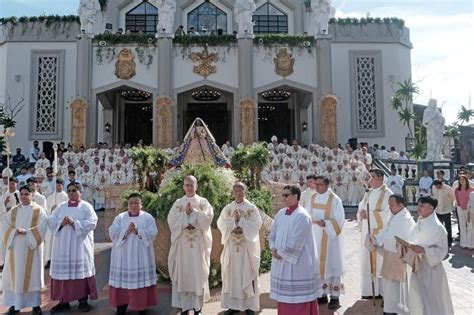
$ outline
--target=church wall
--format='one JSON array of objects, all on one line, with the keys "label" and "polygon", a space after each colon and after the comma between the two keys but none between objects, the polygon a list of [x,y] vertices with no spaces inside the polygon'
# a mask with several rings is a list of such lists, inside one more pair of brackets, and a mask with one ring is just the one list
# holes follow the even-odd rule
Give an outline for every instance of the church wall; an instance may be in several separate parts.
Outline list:
[{"label": "church wall", "polygon": [[[92,78],[92,89],[103,87],[122,80],[115,75],[115,71],[117,62],[117,57],[122,49],[126,48],[131,49],[134,55],[135,68],[136,74],[130,80],[123,80],[124,86],[129,81],[153,88],[158,87],[158,68],[157,63],[158,57],[157,52],[157,48],[145,48],[144,52],[145,60],[142,64],[140,61],[136,47],[131,46],[101,47],[101,57],[98,56],[97,50],[100,49],[97,45],[93,47]],[[153,57],[151,65],[147,65],[148,54]],[[110,52],[114,50],[115,52],[115,56]],[[102,61],[98,60],[102,57]]]},{"label": "church wall", "polygon": [[[2,70],[4,71],[0,71],[0,102],[3,102],[5,97],[6,97],[6,89],[7,71]],[[7,67],[7,45],[0,45],[0,69],[6,69]]]},{"label": "church wall", "polygon": [[[216,67],[216,73],[212,74],[207,77],[207,81],[212,81],[220,84],[226,86],[236,89],[238,88],[238,61],[237,48],[235,47],[230,48],[224,47],[208,47],[208,52],[213,53],[217,52],[219,60],[211,64]],[[195,52],[202,52],[204,48],[198,47],[194,47],[183,49],[179,46],[174,46],[173,65],[173,88],[178,89],[190,85],[192,85],[204,79],[204,77],[193,72],[193,67],[199,65],[199,63],[194,63],[191,59],[191,54]]]},{"label": "church wall", "polygon": [[[64,79],[62,84],[63,88],[62,97],[59,101],[60,112],[62,110],[62,134],[55,139],[49,141],[61,141],[69,142],[70,134],[70,118],[69,103],[75,97],[76,57],[76,42],[10,42],[2,46],[7,48],[6,71],[9,77],[6,77],[5,89],[9,92],[13,104],[23,97],[25,106],[15,119],[17,123],[15,130],[16,135],[11,139],[12,147],[20,147],[26,151],[32,144],[33,140],[29,138],[29,128],[30,120],[29,116],[33,106],[31,96],[32,92],[36,89],[32,85],[32,75],[35,75],[37,70],[32,67],[32,54],[44,51],[64,51],[64,70],[63,74]],[[18,81],[14,77],[19,74]]]},{"label": "church wall", "polygon": [[340,105],[337,112],[338,122],[338,136],[339,142],[344,143],[350,138],[353,137],[352,126],[355,122],[353,117],[351,108],[352,104],[351,98],[350,53],[360,51],[376,51],[381,53],[381,68],[383,109],[383,126],[382,130],[384,135],[376,137],[358,137],[358,141],[368,142],[370,144],[378,143],[379,145],[394,146],[399,150],[405,150],[405,137],[408,131],[407,127],[402,125],[399,120],[398,114],[391,109],[390,104],[390,100],[393,94],[392,85],[392,81],[394,86],[399,82],[409,79],[411,75],[410,48],[406,46],[398,44],[375,44],[353,43],[332,43],[332,66],[333,86],[334,94],[340,99]]}]

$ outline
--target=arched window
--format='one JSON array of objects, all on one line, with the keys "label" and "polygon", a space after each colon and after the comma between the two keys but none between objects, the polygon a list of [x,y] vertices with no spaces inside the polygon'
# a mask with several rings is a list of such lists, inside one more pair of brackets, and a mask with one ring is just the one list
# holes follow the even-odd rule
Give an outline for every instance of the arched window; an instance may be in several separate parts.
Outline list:
[{"label": "arched window", "polygon": [[227,17],[226,13],[214,5],[208,2],[205,2],[190,12],[188,14],[187,18],[188,32],[190,27],[194,27],[194,30],[201,34],[203,33],[203,28],[208,35],[213,32],[217,34],[219,29],[222,29],[222,33],[227,33]]},{"label": "arched window", "polygon": [[258,8],[255,12],[253,16],[254,24],[254,33],[258,34],[273,33],[288,33],[288,18],[286,14],[282,11],[270,3],[266,3]]},{"label": "arched window", "polygon": [[156,29],[158,20],[158,9],[147,1],[143,1],[143,2],[128,12],[126,14],[126,30],[130,30],[133,34],[134,33],[142,32],[146,34],[152,34],[156,33]]}]

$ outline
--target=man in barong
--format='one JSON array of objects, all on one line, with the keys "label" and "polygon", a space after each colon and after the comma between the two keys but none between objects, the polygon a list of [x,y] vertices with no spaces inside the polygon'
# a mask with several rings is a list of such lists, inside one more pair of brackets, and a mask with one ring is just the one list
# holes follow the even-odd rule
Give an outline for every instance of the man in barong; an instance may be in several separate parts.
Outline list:
[{"label": "man in barong", "polygon": [[190,175],[185,177],[183,187],[186,195],[175,201],[169,214],[167,219],[171,234],[171,244],[168,259],[168,265],[171,281],[172,279],[172,306],[181,309],[183,314],[188,314],[188,311],[194,310],[194,314],[202,314],[201,310],[205,300],[209,299],[209,285],[208,280],[210,264],[210,254],[212,246],[212,236],[210,227],[213,217],[213,208],[206,199],[196,194],[198,186],[197,180],[194,176]]},{"label": "man in barong", "polygon": [[71,301],[78,300],[79,304],[78,309],[83,312],[87,312],[92,308],[88,303],[88,296],[92,299],[97,299],[97,294],[94,259],[94,231],[96,227],[98,218],[91,204],[81,199],[80,184],[72,182],[67,185],[68,202],[60,203],[48,219],[48,225],[53,235],[53,245],[50,271],[51,279],[51,299],[60,302],[49,311],[53,313],[69,310]]},{"label": "man in barong", "polygon": [[328,303],[328,297],[330,294],[329,309],[337,309],[340,305],[339,296],[344,293],[344,286],[342,282],[342,277],[344,274],[343,241],[342,231],[345,220],[344,210],[341,199],[329,187],[329,179],[324,176],[316,176],[316,193],[311,197],[309,211],[312,221],[313,238],[319,255],[319,272],[322,282],[322,287],[323,294],[318,299],[318,304],[323,304]]},{"label": "man in barong", "polygon": [[[55,193],[51,194],[46,201],[48,218],[59,204],[63,202],[68,200],[68,194],[64,190],[64,183],[62,179],[56,179]],[[52,250],[53,236],[49,228],[46,233],[44,245],[44,260],[46,264],[44,268],[50,268],[50,263]]]},{"label": "man in barong", "polygon": [[259,233],[262,221],[258,208],[245,198],[246,190],[246,186],[241,182],[236,182],[233,187],[233,192],[235,200],[224,208],[221,213],[217,222],[218,227],[222,234],[221,241],[224,247],[221,257],[222,289],[222,307],[228,309],[224,314],[227,315],[244,311],[248,314],[255,314],[259,309],[259,297],[258,278],[260,262],[260,242]]},{"label": "man in barong", "polygon": [[[361,298],[368,299],[372,298],[372,282],[374,280],[375,296],[379,298],[383,295],[382,278],[380,274],[383,258],[379,253],[371,253],[365,248],[364,243],[368,233],[376,236],[383,231],[388,221],[391,214],[388,204],[389,196],[393,194],[384,183],[384,176],[381,170],[377,169],[371,169],[369,183],[371,188],[365,194],[363,199],[359,204],[357,216],[358,221],[361,228],[361,248],[360,252],[361,266]],[[369,217],[371,231],[368,230],[368,219]],[[368,205],[370,213],[367,213]]]},{"label": "man in barong", "polygon": [[383,262],[381,270],[382,281],[384,296],[383,310],[385,314],[409,314],[408,303],[408,277],[405,263],[398,253],[396,243],[396,236],[406,241],[415,227],[415,222],[406,207],[404,198],[400,195],[395,194],[390,196],[388,202],[391,215],[386,227],[383,232],[376,236],[368,233],[365,245],[372,252],[376,250],[383,256]]},{"label": "man in barong", "polygon": [[419,217],[414,229],[408,239],[409,245],[405,247],[405,253],[404,258],[412,267],[412,272],[410,280],[410,292],[409,309],[411,314],[453,315],[454,313],[447,277],[442,262],[448,252],[447,232],[442,224],[435,215],[434,210],[437,206],[437,200],[429,196],[424,196],[419,198],[418,203],[418,213]]},{"label": "man in barong", "polygon": [[319,314],[317,299],[322,293],[322,287],[320,282],[318,257],[313,238],[311,217],[306,209],[299,204],[301,190],[295,186],[285,186],[282,196],[285,201],[286,207],[279,210],[275,217],[271,231],[269,241],[272,254],[270,298],[278,301],[278,315],[315,315]]},{"label": "man in barong", "polygon": [[122,213],[117,215],[109,229],[109,234],[113,244],[111,255],[111,262],[109,278],[109,301],[110,305],[117,308],[116,315],[122,315],[126,314],[127,308],[131,310],[138,311],[140,315],[146,314],[146,309],[157,305],[157,291],[156,284],[157,280],[155,259],[153,243],[158,232],[155,220],[150,214],[142,210],[142,203],[141,196],[136,193],[131,193],[128,198],[128,211]]},{"label": "man in barong", "polygon": [[20,188],[20,205],[15,206],[8,211],[4,219],[1,223],[2,227],[2,238],[6,250],[5,265],[2,276],[3,288],[3,304],[9,307],[7,314],[10,315],[17,314],[22,308],[29,307],[33,307],[33,315],[42,315],[41,305],[41,290],[44,286],[43,255],[43,241],[47,227],[47,216],[44,208],[33,202],[32,189],[27,185]]}]

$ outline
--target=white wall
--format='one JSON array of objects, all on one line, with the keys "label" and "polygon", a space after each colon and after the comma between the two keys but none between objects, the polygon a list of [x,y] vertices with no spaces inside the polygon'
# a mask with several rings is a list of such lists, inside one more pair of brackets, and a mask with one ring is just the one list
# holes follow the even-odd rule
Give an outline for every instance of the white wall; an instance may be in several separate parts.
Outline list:
[{"label": "white wall", "polygon": [[[6,69],[1,71],[6,73],[6,88],[13,102],[19,101],[23,96],[25,105],[21,113],[14,119],[18,122],[15,131],[16,135],[13,137],[11,142],[12,148],[20,147],[25,151],[31,147],[33,141],[28,141],[29,125],[29,115],[31,103],[30,97],[31,85],[31,50],[65,50],[65,58],[64,62],[65,68],[64,96],[62,101],[63,109],[63,138],[50,141],[65,141],[66,143],[70,141],[70,119],[69,102],[74,99],[75,94],[76,62],[76,42],[10,42],[4,45],[7,49]],[[18,82],[14,80],[15,75],[22,76]]]},{"label": "white wall", "polygon": [[384,113],[385,137],[369,138],[358,138],[359,142],[367,142],[370,144],[378,143],[379,145],[394,146],[399,150],[405,150],[405,137],[408,132],[407,127],[402,125],[399,120],[398,114],[391,109],[390,104],[390,100],[393,94],[391,76],[394,78],[394,88],[396,88],[396,83],[411,78],[411,72],[410,49],[404,46],[396,44],[358,44],[332,43],[332,65],[333,87],[334,92],[340,100],[340,105],[337,112],[338,120],[338,141],[343,144],[350,138],[352,138],[351,93],[350,86],[350,68],[349,51],[360,50],[380,50],[382,53],[382,69]]},{"label": "white wall", "polygon": [[0,102],[4,103],[5,93],[5,88],[7,72],[5,70],[7,66],[7,46],[3,44],[4,45],[0,45]]}]

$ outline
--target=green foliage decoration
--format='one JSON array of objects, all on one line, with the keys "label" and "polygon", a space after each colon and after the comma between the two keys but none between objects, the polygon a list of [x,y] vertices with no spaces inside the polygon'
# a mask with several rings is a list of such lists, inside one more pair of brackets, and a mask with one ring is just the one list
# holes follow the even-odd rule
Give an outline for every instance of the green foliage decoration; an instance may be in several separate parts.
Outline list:
[{"label": "green foliage decoration", "polygon": [[151,146],[147,146],[140,148],[136,147],[132,148],[130,156],[137,168],[138,178],[140,190],[157,191],[157,190],[161,183],[162,176],[166,169],[169,158],[168,154],[164,151]]},{"label": "green foliage decoration", "polygon": [[233,35],[218,35],[200,36],[183,35],[179,36],[175,36],[173,40],[174,44],[182,45],[183,47],[196,46],[232,46],[236,45],[237,41],[236,37]]},{"label": "green foliage decoration", "polygon": [[335,24],[343,26],[349,25],[364,26],[370,24],[384,24],[389,25],[391,24],[396,25],[400,28],[402,28],[406,25],[403,19],[395,18],[397,17],[377,18],[368,17],[357,19],[359,18],[347,18],[331,18],[329,21],[330,24]]},{"label": "green foliage decoration", "polygon": [[23,16],[18,18],[16,17],[10,17],[0,18],[0,25],[7,24],[9,23],[13,25],[17,25],[18,23],[39,22],[43,22],[48,25],[54,22],[73,22],[80,23],[79,16],[75,15],[67,15],[63,16],[55,15],[43,15],[41,16],[33,16],[29,17]]},{"label": "green foliage decoration", "polygon": [[94,37],[94,41],[98,43],[104,41],[106,45],[129,44],[136,44],[140,46],[150,46],[148,45],[156,46],[157,40],[153,35],[149,34],[139,34],[135,33],[129,34],[114,34],[108,33],[110,34],[99,34]]},{"label": "green foliage decoration", "polygon": [[286,45],[293,48],[308,48],[315,45],[316,39],[312,36],[296,35],[280,34],[267,34],[263,35],[256,35],[254,39],[254,44],[269,47],[276,45]]},{"label": "green foliage decoration", "polygon": [[239,179],[245,182],[251,189],[259,188],[260,182],[260,174],[263,169],[268,163],[268,151],[264,143],[259,143],[249,146],[245,146],[241,149],[236,150],[234,154],[231,159],[231,163]]}]

